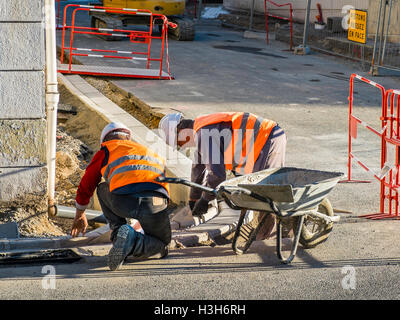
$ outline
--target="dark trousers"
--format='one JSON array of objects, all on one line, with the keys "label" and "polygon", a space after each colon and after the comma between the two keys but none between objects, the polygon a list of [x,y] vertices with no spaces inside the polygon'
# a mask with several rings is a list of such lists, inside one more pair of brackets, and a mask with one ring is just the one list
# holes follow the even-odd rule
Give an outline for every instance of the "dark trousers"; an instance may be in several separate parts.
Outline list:
[{"label": "dark trousers", "polygon": [[97,190],[98,198],[104,215],[109,224],[112,231],[111,237],[111,241],[115,240],[119,227],[127,223],[126,218],[132,218],[136,219],[140,222],[145,234],[137,233],[136,242],[130,255],[137,257],[148,257],[155,254],[163,252],[165,246],[169,244],[171,240],[171,229],[169,217],[167,211],[167,205],[166,201],[160,205],[153,205],[153,201],[152,197],[138,197],[133,194],[121,195],[110,193],[108,184],[103,182],[98,185]]}]

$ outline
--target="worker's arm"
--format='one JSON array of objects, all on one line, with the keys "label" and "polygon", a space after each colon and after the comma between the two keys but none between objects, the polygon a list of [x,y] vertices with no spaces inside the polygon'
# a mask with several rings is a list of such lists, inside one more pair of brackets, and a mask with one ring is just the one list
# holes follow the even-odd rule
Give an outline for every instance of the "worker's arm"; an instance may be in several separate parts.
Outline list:
[{"label": "worker's arm", "polygon": [[[224,155],[223,153],[224,147],[221,141],[222,138],[218,130],[216,130],[210,126],[204,127],[209,130],[203,133],[201,129],[201,134],[197,138],[197,146],[198,154],[197,159],[199,163],[196,166],[198,177],[197,178],[193,178],[194,171],[192,170],[192,181],[198,180],[203,185],[214,189],[222,182],[226,180],[226,174],[224,160]],[[199,196],[198,199],[194,205],[192,212],[195,215],[201,215],[208,211],[208,202],[216,198],[214,195],[207,192],[197,191],[195,195]]]},{"label": "worker's arm", "polygon": [[[191,176],[191,181],[198,184],[203,185],[204,181],[205,172],[206,168],[204,164],[200,163],[195,163],[192,165]],[[202,195],[202,190],[198,188],[193,188],[193,186],[190,190],[190,198],[189,196],[190,201],[197,201]]]},{"label": "worker's arm", "polygon": [[74,237],[78,236],[80,233],[85,234],[88,224],[86,216],[85,211],[95,190],[97,186],[101,180],[101,169],[103,165],[105,154],[103,150],[99,150],[94,156],[92,160],[86,169],[85,173],[81,180],[80,184],[77,191],[76,202],[76,212],[74,221],[72,227],[71,232],[71,236]]},{"label": "worker's arm", "polygon": [[[226,172],[224,154],[224,144],[226,139],[223,134],[230,133],[220,124],[216,125],[210,125],[203,128],[209,130],[203,133],[202,128],[199,142],[199,148],[201,155],[202,161],[205,167],[204,177],[204,181],[203,185],[214,189],[221,183],[226,180]],[[215,199],[214,195],[204,191],[200,197],[208,201]]]}]

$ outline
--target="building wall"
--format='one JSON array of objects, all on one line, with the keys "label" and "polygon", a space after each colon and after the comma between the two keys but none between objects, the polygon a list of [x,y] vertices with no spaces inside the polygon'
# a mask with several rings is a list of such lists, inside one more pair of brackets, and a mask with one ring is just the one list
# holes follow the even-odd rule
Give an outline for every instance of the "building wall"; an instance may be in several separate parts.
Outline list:
[{"label": "building wall", "polygon": [[47,135],[45,115],[45,77],[44,73],[45,65],[44,34],[44,5],[43,0],[0,0],[0,205],[10,202],[36,197],[47,202],[46,134]]},{"label": "building wall", "polygon": [[[320,3],[322,8],[323,16],[325,23],[327,17],[336,16],[345,16],[342,12],[342,8],[347,5],[352,5],[358,9],[367,9],[369,0],[315,0],[311,0],[311,8],[310,21],[315,23],[318,12],[316,4]],[[292,1],[284,0],[274,0],[272,1],[278,4],[284,4],[290,2],[292,3],[294,12],[294,19],[298,22],[304,22],[307,0],[296,0]],[[224,0],[223,3],[226,8],[231,9],[250,10],[252,4],[252,0]],[[289,15],[288,7],[278,8],[268,3],[267,2],[267,7],[270,12],[281,16],[288,17]],[[255,11],[258,13],[264,13],[264,0],[255,0]]]}]

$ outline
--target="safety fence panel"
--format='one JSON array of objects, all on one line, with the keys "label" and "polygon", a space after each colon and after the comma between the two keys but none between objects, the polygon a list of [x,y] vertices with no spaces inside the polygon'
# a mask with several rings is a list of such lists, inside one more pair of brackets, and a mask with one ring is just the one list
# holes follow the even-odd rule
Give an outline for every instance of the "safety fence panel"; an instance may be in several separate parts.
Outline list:
[{"label": "safety fence panel", "polygon": [[[380,197],[379,212],[374,214],[362,215],[360,217],[377,220],[386,218],[399,219],[399,202],[398,187],[399,189],[400,147],[400,91],[391,89],[387,90],[379,84],[356,74],[352,74],[350,81],[349,104],[349,126],[348,149],[348,171],[347,180],[340,182],[371,182],[369,181],[352,179],[352,167],[353,161],[368,172],[380,182]],[[380,95],[381,101],[381,113],[379,119],[381,126],[379,131],[355,115],[353,106],[354,100],[354,83],[355,79],[376,88]],[[379,174],[375,172],[359,159],[356,156],[353,151],[353,140],[357,139],[358,124],[362,126],[380,138],[380,170]],[[393,146],[396,150],[394,163],[389,164],[388,159],[388,146]],[[386,211],[386,201],[389,203]]]},{"label": "safety fence panel", "polygon": [[56,30],[58,30],[62,29],[62,25],[60,25],[61,20],[60,22],[61,5],[61,0],[57,0],[55,1],[56,3]]},{"label": "safety fence panel", "polygon": [[[364,169],[380,182],[381,190],[382,192],[384,185],[382,173],[376,173],[358,158],[356,156],[353,151],[353,140],[357,139],[358,131],[358,126],[359,124],[379,137],[381,141],[380,168],[383,169],[385,162],[385,158],[386,158],[384,145],[386,128],[384,121],[381,119],[381,126],[380,130],[377,130],[358,117],[354,115],[354,82],[357,80],[376,88],[380,94],[381,98],[381,104],[382,108],[381,113],[382,118],[384,114],[384,110],[385,88],[382,86],[359,75],[352,74],[350,78],[349,101],[349,124],[348,147],[348,169],[347,180],[342,182],[369,182],[371,181],[356,180],[352,179],[352,167],[353,161]],[[380,202],[380,212],[383,212],[384,206],[384,201],[381,191]]]},{"label": "safety fence panel", "polygon": [[[290,42],[289,44],[290,48],[288,49],[292,50],[293,46],[293,8],[292,3],[280,4],[278,4],[270,0],[264,0],[265,17],[266,37],[266,41],[268,45],[269,43],[269,35],[268,20],[268,16],[271,17],[282,20],[285,20],[289,22],[290,28]],[[284,17],[272,14],[268,11],[268,8],[267,3],[275,7],[281,8],[282,7],[288,7],[289,9],[289,17]]]},{"label": "safety fence panel", "polygon": [[[278,29],[275,34],[276,40],[287,42],[292,41],[294,46],[306,45],[311,50],[347,58],[360,63],[364,70],[376,75],[385,69],[400,71],[400,1],[392,0],[358,1],[354,0],[345,5],[342,1],[320,2],[311,1],[309,11],[304,4],[305,18],[296,15],[296,23],[293,30],[293,39],[287,39],[287,28]],[[303,12],[303,8],[295,7],[296,12]],[[301,22],[306,21],[306,26]]]},{"label": "safety fence panel", "polygon": [[[69,0],[55,0],[56,6],[55,11],[56,9],[56,30],[62,30],[62,20],[63,20],[61,15],[62,11],[62,7],[61,2],[69,4],[68,3]],[[73,1],[74,0],[70,1],[73,2]]]},{"label": "safety fence panel", "polygon": [[[351,28],[351,18],[355,8],[353,4],[344,5],[340,2],[332,1],[330,6],[325,3],[316,3],[312,2],[310,17],[307,29],[305,42],[306,46],[315,51],[334,55],[349,58],[354,61],[363,63],[365,71],[367,69],[372,57],[373,41],[371,38],[373,35],[370,28],[367,28],[368,21],[363,21],[367,24],[363,25],[365,29],[362,35],[363,39],[349,40],[349,28]],[[303,43],[304,29],[304,25],[300,25],[294,30],[295,45],[300,45]],[[366,6],[359,6],[356,8],[367,15],[368,11]]]},{"label": "safety fence panel", "polygon": [[[168,26],[177,27],[163,15],[155,14],[148,10],[119,8],[72,4],[68,4],[64,9],[62,34],[61,57],[61,64],[58,69],[59,73],[125,77],[155,79],[172,79],[169,64],[167,30]],[[115,29],[77,25],[76,17],[77,13],[82,11],[100,13],[110,15],[124,15],[139,16],[147,18],[149,26],[147,30]],[[88,48],[81,45],[77,46],[73,44],[77,35],[91,35],[99,37],[128,38],[134,50],[112,50],[104,48]],[[133,60],[145,62],[145,68],[131,68],[124,66],[117,67],[110,62],[106,65],[97,66],[93,65],[81,65],[72,63],[74,57],[101,58],[119,60]],[[162,24],[161,35],[153,35],[153,28],[156,21]],[[159,68],[155,69],[150,68],[151,62],[159,64]],[[69,26],[67,23],[68,14],[71,14],[71,22]],[[166,61],[167,72],[163,72],[164,62],[164,57]],[[154,41],[159,41],[157,51],[154,47]],[[64,63],[65,57],[66,53],[69,57],[68,63]],[[160,49],[160,53],[158,56],[158,49]]]},{"label": "safety fence panel", "polygon": [[371,17],[373,20],[371,26],[374,33],[374,39],[373,56],[371,62],[371,71],[374,73],[379,73],[378,68],[392,69],[400,72],[400,25],[399,21],[400,7],[400,2],[395,0],[379,0],[370,4],[370,13],[374,15]]},{"label": "safety fence panel", "polygon": [[[386,91],[385,95],[382,119],[385,128],[385,134],[384,139],[382,142],[382,147],[385,151],[383,160],[384,164],[383,172],[384,176],[382,180],[381,193],[381,199],[384,203],[379,214],[365,215],[363,217],[376,220],[379,219],[400,219],[399,212],[399,188],[400,150],[400,90],[397,90],[390,89]],[[390,164],[388,162],[388,147],[390,146],[394,147],[395,151],[394,163]],[[388,204],[387,210],[386,211],[385,203],[386,199]]]}]

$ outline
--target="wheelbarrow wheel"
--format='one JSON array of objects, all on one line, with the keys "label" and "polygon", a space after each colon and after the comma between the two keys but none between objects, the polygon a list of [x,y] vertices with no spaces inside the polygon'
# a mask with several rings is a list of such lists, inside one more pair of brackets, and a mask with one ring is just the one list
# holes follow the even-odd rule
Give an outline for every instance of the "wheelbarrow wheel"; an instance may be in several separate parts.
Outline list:
[{"label": "wheelbarrow wheel", "polygon": [[[301,230],[300,242],[304,248],[313,248],[319,244],[327,240],[329,235],[333,228],[333,223],[326,224],[323,220],[307,216],[304,220],[302,231]],[[334,216],[333,208],[329,200],[326,197],[320,204],[318,208],[318,212],[324,214],[328,216]]]}]

